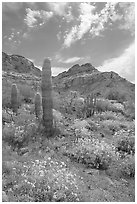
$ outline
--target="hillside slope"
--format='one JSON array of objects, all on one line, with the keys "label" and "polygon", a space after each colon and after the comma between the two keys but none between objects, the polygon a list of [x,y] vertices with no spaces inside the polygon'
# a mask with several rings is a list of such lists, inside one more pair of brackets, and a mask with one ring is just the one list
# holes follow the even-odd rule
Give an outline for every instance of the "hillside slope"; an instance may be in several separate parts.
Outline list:
[{"label": "hillside slope", "polygon": [[123,95],[125,95],[126,100],[133,99],[134,101],[135,89],[135,85],[125,79],[121,77],[116,73],[111,71],[112,72],[100,72],[89,63],[82,65],[75,65],[66,72],[64,72],[55,77],[53,82],[57,90],[61,91],[66,92],[70,90],[77,91],[82,95],[86,95],[92,92],[96,94],[97,96],[106,97],[111,93],[115,93],[118,92]]},{"label": "hillside slope", "polygon": [[22,56],[18,55],[9,55],[3,52],[2,53],[2,70],[7,72],[8,71],[20,73],[31,73],[37,76],[40,76],[41,72],[38,68],[34,66],[34,64],[29,60]]}]

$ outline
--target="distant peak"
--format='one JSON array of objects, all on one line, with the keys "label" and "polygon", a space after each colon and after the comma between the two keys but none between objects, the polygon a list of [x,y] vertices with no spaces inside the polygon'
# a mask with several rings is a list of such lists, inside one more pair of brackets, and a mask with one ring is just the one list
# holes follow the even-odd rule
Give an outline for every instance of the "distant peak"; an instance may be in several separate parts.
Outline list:
[{"label": "distant peak", "polygon": [[88,73],[90,74],[94,72],[100,72],[90,63],[86,63],[81,65],[77,64],[73,65],[67,72],[67,74],[71,76],[77,74],[81,74],[79,75],[83,74]]},{"label": "distant peak", "polygon": [[84,63],[86,64],[82,64],[81,66],[90,67],[92,66],[93,67],[91,63]]}]

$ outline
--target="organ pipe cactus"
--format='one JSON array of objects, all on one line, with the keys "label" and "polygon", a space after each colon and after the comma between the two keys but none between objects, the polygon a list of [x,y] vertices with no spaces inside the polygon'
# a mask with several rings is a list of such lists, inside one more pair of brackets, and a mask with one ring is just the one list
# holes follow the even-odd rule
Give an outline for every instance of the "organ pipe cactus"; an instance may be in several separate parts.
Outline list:
[{"label": "organ pipe cactus", "polygon": [[42,100],[41,96],[39,92],[37,92],[35,96],[35,114],[37,119],[40,119],[41,118],[42,104]]},{"label": "organ pipe cactus", "polygon": [[50,136],[51,136],[53,128],[53,114],[52,110],[53,108],[52,91],[52,87],[51,72],[51,64],[49,59],[45,59],[43,64],[42,71],[42,80],[41,84],[42,96],[42,102],[43,116],[43,120],[44,132],[46,133],[47,137]]},{"label": "organ pipe cactus", "polygon": [[11,93],[11,107],[13,111],[13,112],[17,114],[18,108],[18,92],[17,85],[16,84],[12,84]]},{"label": "organ pipe cactus", "polygon": [[86,117],[91,117],[93,114],[94,116],[94,114],[96,107],[96,96],[95,98],[94,94],[90,94],[90,96],[89,94],[85,100],[86,112]]}]

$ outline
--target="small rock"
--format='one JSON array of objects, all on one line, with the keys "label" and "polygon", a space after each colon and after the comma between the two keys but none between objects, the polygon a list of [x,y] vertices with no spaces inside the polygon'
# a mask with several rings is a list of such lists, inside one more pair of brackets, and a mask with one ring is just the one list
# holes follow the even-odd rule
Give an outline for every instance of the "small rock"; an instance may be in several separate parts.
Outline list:
[{"label": "small rock", "polygon": [[92,175],[99,175],[99,170],[93,169],[89,169],[91,170],[84,170],[85,173]]},{"label": "small rock", "polygon": [[8,197],[4,191],[2,191],[2,202],[8,202],[9,201]]},{"label": "small rock", "polygon": [[29,153],[29,149],[27,148],[21,148],[20,151],[20,155],[23,155],[27,153],[28,151]]}]

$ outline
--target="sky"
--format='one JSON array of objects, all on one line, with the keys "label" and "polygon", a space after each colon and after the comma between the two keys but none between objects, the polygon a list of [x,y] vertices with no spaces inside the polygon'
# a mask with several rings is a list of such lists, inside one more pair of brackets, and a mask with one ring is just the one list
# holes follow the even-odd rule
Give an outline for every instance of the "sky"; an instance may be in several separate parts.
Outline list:
[{"label": "sky", "polygon": [[100,71],[112,71],[116,72],[121,76],[134,83],[135,83],[135,2],[57,2],[2,2],[2,50],[8,54],[18,54],[23,56],[32,61],[35,65],[41,69],[44,59],[48,57],[51,59],[52,71],[52,75],[54,76],[61,72],[67,70],[75,64],[79,64],[90,63]]}]

